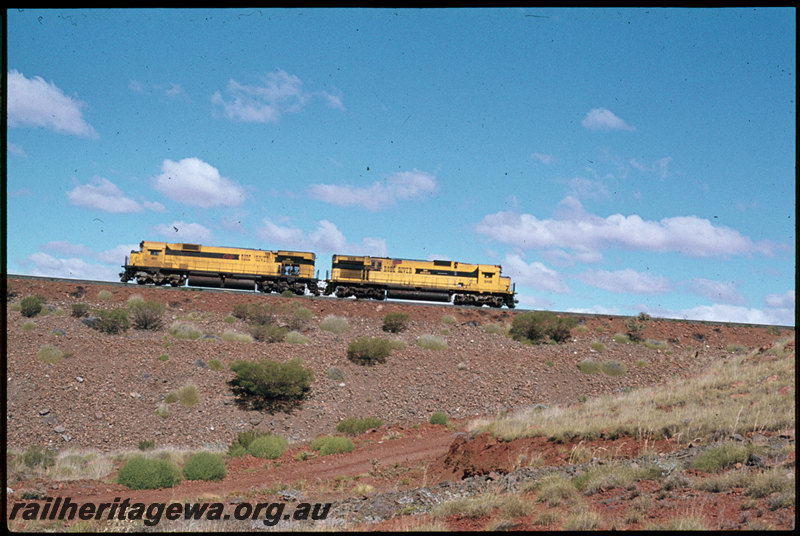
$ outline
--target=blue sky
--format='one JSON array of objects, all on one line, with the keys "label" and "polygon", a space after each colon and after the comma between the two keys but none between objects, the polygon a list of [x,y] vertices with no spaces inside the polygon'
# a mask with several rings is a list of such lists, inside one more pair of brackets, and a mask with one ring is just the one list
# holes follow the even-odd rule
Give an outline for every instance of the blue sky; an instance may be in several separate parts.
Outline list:
[{"label": "blue sky", "polygon": [[573,311],[771,324],[795,324],[796,11],[792,8],[736,9],[242,9],[224,10],[7,10],[7,272],[116,281],[125,255],[143,239],[316,252],[322,278],[334,253],[500,264],[516,284],[521,308]]}]

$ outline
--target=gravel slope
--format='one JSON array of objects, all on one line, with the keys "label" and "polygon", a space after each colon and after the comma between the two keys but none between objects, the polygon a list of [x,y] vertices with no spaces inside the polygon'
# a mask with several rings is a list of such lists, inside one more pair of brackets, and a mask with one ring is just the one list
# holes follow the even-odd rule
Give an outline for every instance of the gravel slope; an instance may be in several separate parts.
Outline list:
[{"label": "gravel slope", "polygon": [[[549,405],[664,381],[689,374],[727,352],[732,343],[754,349],[778,338],[763,327],[654,320],[646,322],[645,338],[666,342],[665,349],[613,342],[613,334],[625,331],[624,318],[584,317],[568,344],[528,346],[485,330],[486,323],[509,327],[515,311],[317,298],[285,298],[237,292],[200,292],[184,289],[113,286],[9,278],[13,295],[7,309],[7,447],[20,450],[32,444],[112,450],[137,448],[140,439],[154,439],[159,446],[225,448],[240,430],[252,427],[264,428],[298,443],[332,431],[342,418],[376,416],[388,423],[425,423],[433,411],[443,411],[456,419],[490,414],[538,403]],[[226,382],[234,377],[228,366],[237,359],[290,359],[298,356],[314,372],[315,380],[304,404],[291,414],[269,414],[239,409]],[[130,330],[122,335],[107,335],[91,329],[69,314],[73,302],[104,308],[121,307],[133,294],[165,303],[167,326],[175,320],[190,323],[211,337],[197,340],[175,339],[163,328],[158,331]],[[219,338],[225,331],[248,332],[244,321],[225,322],[236,303],[265,302],[288,308],[293,302],[314,312],[305,329],[308,344],[226,342]],[[353,364],[346,357],[347,344],[356,337],[367,335],[403,340],[405,348],[393,351],[386,363],[369,368]],[[173,402],[166,418],[154,414],[167,394],[191,383],[198,387],[201,402],[189,409]],[[628,368],[625,376],[585,375],[576,366],[586,358],[621,361]],[[55,311],[32,319],[24,318],[13,304],[31,293],[44,295]],[[410,314],[409,329],[396,335],[381,331],[384,315],[395,310]],[[345,316],[350,329],[339,335],[320,329],[320,321],[328,315]],[[43,363],[35,355],[45,343],[72,355],[54,364]],[[448,347],[441,351],[420,348],[415,341],[424,333],[445,337]],[[211,359],[221,360],[225,368],[215,371],[205,366]],[[343,372],[343,379],[329,379],[332,366]],[[112,297],[103,301],[98,293],[110,290]],[[592,350],[592,343],[603,343],[605,351]],[[159,361],[158,356],[168,354],[169,361]]]}]

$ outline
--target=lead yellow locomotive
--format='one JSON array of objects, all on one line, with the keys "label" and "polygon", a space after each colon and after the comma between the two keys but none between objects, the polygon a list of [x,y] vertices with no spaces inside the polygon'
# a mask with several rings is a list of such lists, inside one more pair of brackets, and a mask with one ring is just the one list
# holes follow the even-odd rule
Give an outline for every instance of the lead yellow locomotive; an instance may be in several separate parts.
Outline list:
[{"label": "lead yellow locomotive", "polygon": [[483,305],[514,308],[516,303],[515,292],[508,277],[501,276],[501,266],[438,260],[428,261],[361,256],[333,255],[331,277],[326,283],[325,295],[334,294],[342,298],[349,297],[377,299],[402,299],[451,302],[457,305]]},{"label": "lead yellow locomotive", "polygon": [[311,252],[285,251],[273,251],[254,249],[205,246],[197,244],[141,241],[139,251],[131,251],[130,258],[126,258],[120,278],[124,282],[135,279],[138,284],[147,284],[181,286],[187,282],[191,286],[233,289],[259,290],[265,292],[283,292],[288,290],[301,296],[306,290],[315,295],[320,295],[315,274],[315,254]]}]

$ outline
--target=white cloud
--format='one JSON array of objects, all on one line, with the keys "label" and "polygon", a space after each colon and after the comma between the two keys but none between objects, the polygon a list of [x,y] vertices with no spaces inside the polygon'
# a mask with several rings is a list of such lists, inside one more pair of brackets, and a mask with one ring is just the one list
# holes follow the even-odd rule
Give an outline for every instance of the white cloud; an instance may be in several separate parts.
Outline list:
[{"label": "white cloud", "polygon": [[94,252],[91,248],[83,244],[77,244],[66,241],[51,241],[42,245],[40,249],[45,251],[49,251],[65,255],[78,256],[93,256]]},{"label": "white cloud", "polygon": [[211,231],[202,225],[197,223],[187,223],[183,221],[175,221],[170,224],[162,224],[153,226],[152,229],[163,236],[167,237],[170,242],[206,243],[210,242],[213,236]]},{"label": "white cloud", "polygon": [[165,206],[161,203],[157,202],[150,202],[146,201],[142,203],[145,208],[154,212],[165,212],[166,210]]},{"label": "white cloud", "polygon": [[162,173],[154,179],[154,188],[174,201],[206,208],[219,205],[226,206],[234,206],[239,205],[245,200],[245,192],[243,188],[233,181],[220,175],[219,170],[197,158],[185,158],[177,162],[167,159],[162,163]]},{"label": "white cloud", "polygon": [[518,255],[514,254],[510,254],[505,257],[503,264],[503,269],[504,275],[508,275],[512,280],[520,285],[531,287],[542,290],[559,293],[567,293],[570,291],[561,274],[539,262],[527,263]]},{"label": "white cloud", "polygon": [[630,126],[623,120],[610,111],[604,108],[594,108],[588,112],[586,116],[582,121],[582,125],[586,128],[592,130],[636,130]]},{"label": "white cloud", "polygon": [[796,318],[795,313],[795,290],[789,290],[782,294],[773,294],[767,295],[764,299],[765,309],[769,314],[777,319],[776,323],[783,325],[795,325]]},{"label": "white cloud", "polygon": [[555,158],[552,155],[535,152],[531,154],[532,158],[544,164],[548,165],[554,162]]},{"label": "white cloud", "polygon": [[49,83],[37,76],[29,79],[15,69],[8,73],[7,80],[7,121],[9,127],[23,127],[27,126],[42,127],[61,133],[93,138],[98,136],[96,130],[83,118],[82,109],[87,106],[84,102],[68,97],[54,83]]},{"label": "white cloud", "polygon": [[268,218],[264,218],[261,226],[257,231],[258,236],[272,247],[282,249],[296,249],[313,251],[318,254],[323,253],[331,253],[361,255],[382,256],[387,256],[387,247],[385,241],[379,238],[364,238],[360,244],[353,244],[347,241],[346,237],[334,224],[327,220],[321,220],[316,229],[307,235],[301,229],[277,225]]},{"label": "white cloud", "polygon": [[603,260],[602,254],[598,251],[580,247],[576,247],[569,252],[559,249],[555,249],[544,251],[543,255],[549,262],[558,266],[570,266],[574,265],[576,261],[583,263],[590,264],[599,262]]},{"label": "white cloud", "polygon": [[607,315],[620,315],[622,314],[618,308],[614,307],[609,308],[604,306],[597,305],[587,308],[568,308],[567,312],[577,313],[584,314]]},{"label": "white cloud", "polygon": [[173,83],[169,83],[166,88],[163,92],[164,96],[173,97],[185,95],[185,92],[182,87],[178,84]]},{"label": "white cloud", "polygon": [[[781,319],[777,316],[767,313],[761,310],[744,307],[725,304],[714,304],[710,305],[703,305],[681,310],[675,313],[675,317],[692,320],[698,320],[769,325],[779,324],[784,325],[787,323],[786,319]],[[792,318],[789,323],[794,324],[794,319]]]},{"label": "white cloud", "polygon": [[515,298],[518,300],[517,307],[523,309],[554,310],[554,304],[550,301],[538,295],[529,295],[524,292],[524,290],[518,289]]},{"label": "white cloud", "polygon": [[364,207],[371,211],[376,211],[386,206],[392,205],[399,199],[413,199],[423,197],[436,191],[437,187],[437,181],[433,175],[415,170],[408,172],[398,172],[388,177],[382,181],[374,182],[370,187],[364,188],[347,185],[342,186],[329,184],[315,184],[310,187],[310,193],[311,197],[321,201],[342,206],[359,205]]},{"label": "white cloud", "polygon": [[58,258],[43,252],[36,252],[26,259],[34,265],[30,270],[30,275],[49,277],[58,277],[107,281],[119,281],[119,269],[111,266],[100,265],[88,263],[81,258]]},{"label": "white cloud", "polygon": [[638,215],[624,216],[618,213],[605,218],[587,213],[579,201],[573,198],[566,198],[561,205],[561,217],[557,219],[541,219],[529,214],[520,214],[508,211],[487,215],[476,227],[477,232],[503,243],[510,244],[525,250],[544,248],[565,248],[584,251],[597,251],[611,247],[650,252],[675,252],[691,257],[722,257],[755,253],[772,254],[773,246],[766,242],[754,243],[751,239],[728,227],[714,225],[709,220],[692,216],[681,216],[652,221],[644,220]]},{"label": "white cloud", "polygon": [[710,280],[701,278],[693,278],[690,283],[690,290],[695,293],[710,299],[718,303],[737,305],[743,305],[747,302],[744,297],[737,289],[735,283],[731,282]]},{"label": "white cloud", "polygon": [[302,110],[313,95],[321,95],[331,108],[344,109],[341,98],[326,92],[309,93],[303,87],[303,82],[295,75],[291,75],[281,69],[268,74],[262,79],[262,85],[244,85],[232,79],[228,83],[226,90],[227,98],[218,90],[211,97],[211,103],[221,109],[224,116],[236,121],[265,123],[276,122],[286,113],[298,112]]},{"label": "white cloud", "polygon": [[121,190],[112,182],[102,177],[95,177],[90,184],[80,185],[66,194],[71,204],[78,206],[93,208],[112,213],[128,213],[141,212],[142,208],[140,204],[134,200],[124,196]]},{"label": "white cloud", "polygon": [[187,96],[184,90],[180,85],[173,82],[161,83],[145,84],[137,80],[129,80],[129,89],[137,93],[159,93],[166,97],[173,98]]},{"label": "white cloud", "polygon": [[615,271],[587,271],[575,277],[586,284],[612,292],[653,295],[664,294],[670,290],[669,280],[665,277],[646,274],[630,269]]},{"label": "white cloud", "polygon": [[668,177],[668,167],[672,160],[672,157],[664,157],[651,164],[647,164],[631,158],[630,162],[631,166],[641,171],[651,173],[657,173],[662,179]]},{"label": "white cloud", "polygon": [[95,255],[95,258],[105,263],[120,266],[124,263],[126,257],[130,257],[130,252],[139,250],[139,244],[122,244],[111,249],[105,250]]},{"label": "white cloud", "polygon": [[764,301],[766,306],[773,308],[790,308],[794,309],[795,305],[795,290],[789,290],[782,294],[770,294],[765,297]]},{"label": "white cloud", "polygon": [[610,194],[604,182],[578,177],[568,180],[569,194],[579,199],[585,199],[602,200],[610,198]]},{"label": "white cloud", "polygon": [[27,158],[27,154],[21,146],[17,144],[11,143],[7,143],[7,149],[9,153],[14,154],[18,156],[25,157]]}]

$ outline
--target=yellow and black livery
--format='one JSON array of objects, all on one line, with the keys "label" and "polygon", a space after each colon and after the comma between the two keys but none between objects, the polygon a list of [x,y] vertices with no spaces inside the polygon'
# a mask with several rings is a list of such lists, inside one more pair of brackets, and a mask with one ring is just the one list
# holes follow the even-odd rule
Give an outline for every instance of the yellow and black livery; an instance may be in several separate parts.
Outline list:
[{"label": "yellow and black livery", "polygon": [[331,277],[326,283],[325,295],[334,294],[338,297],[350,297],[376,299],[402,299],[451,302],[457,305],[487,305],[493,307],[516,307],[515,293],[509,278],[501,276],[501,265],[474,264],[441,260],[426,261],[363,256],[333,255]]},{"label": "yellow and black livery", "polygon": [[306,288],[311,294],[320,295],[315,274],[315,254],[311,252],[287,251],[276,251],[242,248],[203,246],[198,244],[141,241],[139,251],[132,251],[123,266],[124,270],[120,275],[122,281],[136,280],[137,284],[147,284],[181,286],[188,282],[190,286],[233,289],[259,290],[263,292],[283,292],[287,290],[299,295],[305,294]]}]

